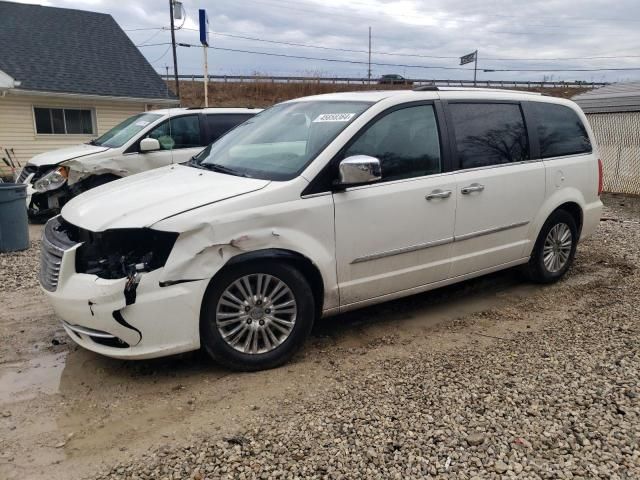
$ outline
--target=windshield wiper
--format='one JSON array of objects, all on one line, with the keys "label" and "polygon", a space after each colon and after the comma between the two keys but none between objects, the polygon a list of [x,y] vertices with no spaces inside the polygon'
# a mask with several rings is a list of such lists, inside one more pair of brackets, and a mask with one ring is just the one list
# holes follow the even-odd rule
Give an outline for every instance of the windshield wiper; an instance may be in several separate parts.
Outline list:
[{"label": "windshield wiper", "polygon": [[197,155],[193,155],[188,161],[184,162],[186,165],[192,167],[202,169],[208,169],[200,163],[196,157],[197,157]]},{"label": "windshield wiper", "polygon": [[202,166],[213,171],[231,175],[249,178],[251,177],[247,174],[233,169],[219,164],[199,164]]},{"label": "windshield wiper", "polygon": [[87,143],[87,144],[96,146],[100,146],[100,144],[95,141],[97,140],[93,139],[88,142]]}]

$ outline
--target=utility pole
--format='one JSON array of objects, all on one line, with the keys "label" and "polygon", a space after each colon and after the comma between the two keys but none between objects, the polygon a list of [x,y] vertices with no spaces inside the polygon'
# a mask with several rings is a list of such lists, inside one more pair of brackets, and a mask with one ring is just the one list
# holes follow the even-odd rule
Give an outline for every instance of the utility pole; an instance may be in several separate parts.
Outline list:
[{"label": "utility pole", "polygon": [[173,56],[174,69],[175,89],[178,99],[180,99],[180,89],[178,75],[177,59],[176,50],[175,34],[174,21],[174,0],[169,0],[170,8],[170,20],[171,36]]},{"label": "utility pole", "polygon": [[369,86],[371,83],[371,74],[372,76],[371,67],[371,26],[369,26],[369,40],[368,45],[369,43],[368,54],[368,80]]},{"label": "utility pole", "polygon": [[475,60],[474,67],[474,87],[478,86],[477,85],[477,74],[478,56],[478,50],[476,50],[474,56]]}]

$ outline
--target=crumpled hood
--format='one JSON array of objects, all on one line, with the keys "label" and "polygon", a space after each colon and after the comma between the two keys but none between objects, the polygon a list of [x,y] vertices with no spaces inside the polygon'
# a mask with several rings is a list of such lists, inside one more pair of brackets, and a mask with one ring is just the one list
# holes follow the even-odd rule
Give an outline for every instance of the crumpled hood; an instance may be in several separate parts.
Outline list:
[{"label": "crumpled hood", "polygon": [[173,165],[126,177],[90,190],[74,198],[64,206],[61,213],[64,219],[76,226],[96,232],[117,228],[133,228],[148,227],[159,221],[188,210],[261,189],[268,185],[269,181],[235,176],[179,165]]},{"label": "crumpled hood", "polygon": [[100,153],[108,150],[108,148],[86,144],[81,144],[73,146],[59,149],[39,154],[31,158],[28,162],[29,165],[33,165],[38,167],[52,165],[56,165],[62,162],[89,155]]}]

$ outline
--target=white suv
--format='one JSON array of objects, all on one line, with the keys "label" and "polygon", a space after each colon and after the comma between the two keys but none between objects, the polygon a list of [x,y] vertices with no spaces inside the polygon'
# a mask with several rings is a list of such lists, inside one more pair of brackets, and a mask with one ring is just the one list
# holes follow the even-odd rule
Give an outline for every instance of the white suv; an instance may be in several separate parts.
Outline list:
[{"label": "white suv", "polygon": [[101,136],[87,143],[39,154],[32,158],[18,176],[17,183],[27,183],[27,207],[31,218],[48,218],[59,212],[61,207],[72,197],[82,192],[116,179],[174,163],[187,162],[190,158],[231,129],[260,112],[260,109],[235,108],[172,108],[149,111],[131,116]]},{"label": "white suv", "polygon": [[489,90],[432,89],[424,91],[391,91],[330,94],[299,99],[274,106],[240,126],[203,151],[190,166],[168,166],[98,187],[70,201],[46,226],[43,239],[41,282],[68,334],[81,346],[108,356],[131,359],[161,356],[204,347],[215,359],[232,368],[250,370],[274,367],[286,361],[303,343],[317,318],[443,286],[521,264],[537,282],[552,282],[563,276],[573,261],[578,241],[596,230],[602,206],[599,197],[602,181],[596,147],[584,113],[571,101],[517,92]]}]

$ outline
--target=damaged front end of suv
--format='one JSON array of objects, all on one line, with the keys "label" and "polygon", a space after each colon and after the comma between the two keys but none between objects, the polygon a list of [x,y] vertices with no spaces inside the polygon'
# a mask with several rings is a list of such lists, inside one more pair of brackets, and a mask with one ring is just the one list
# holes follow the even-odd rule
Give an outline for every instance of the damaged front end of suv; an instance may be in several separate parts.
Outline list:
[{"label": "damaged front end of suv", "polygon": [[[140,325],[140,321],[129,322],[128,318],[138,315],[134,307],[138,299],[138,289],[146,282],[148,289],[154,291],[158,284],[157,273],[165,264],[178,236],[177,233],[157,231],[149,228],[129,228],[92,232],[78,227],[57,216],[47,222],[43,233],[40,278],[41,285],[51,296],[55,311],[66,320],[63,325],[69,334],[80,344],[91,343],[92,350],[101,347],[125,349],[141,343],[143,332],[130,323]],[[74,282],[74,278],[94,278],[93,282]],[[88,316],[92,319],[90,323],[79,321]]]},{"label": "damaged front end of suv", "polygon": [[76,252],[76,272],[94,275],[103,279],[118,279],[127,278],[127,283],[124,292],[127,306],[133,304],[136,299],[136,289],[142,274],[163,267],[179,234],[157,231],[147,228],[136,229],[118,229],[95,233],[77,228],[77,240],[81,245]]}]

